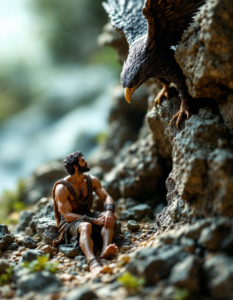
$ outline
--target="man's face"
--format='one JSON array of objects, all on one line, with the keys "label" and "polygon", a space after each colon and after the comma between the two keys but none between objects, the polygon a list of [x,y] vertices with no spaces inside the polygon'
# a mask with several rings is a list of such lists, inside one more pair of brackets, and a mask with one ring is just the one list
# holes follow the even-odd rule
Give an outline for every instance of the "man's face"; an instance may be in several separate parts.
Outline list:
[{"label": "man's face", "polygon": [[84,157],[81,156],[77,159],[79,159],[78,170],[83,173],[86,172],[90,171],[90,167],[89,169],[87,161],[84,159]]}]

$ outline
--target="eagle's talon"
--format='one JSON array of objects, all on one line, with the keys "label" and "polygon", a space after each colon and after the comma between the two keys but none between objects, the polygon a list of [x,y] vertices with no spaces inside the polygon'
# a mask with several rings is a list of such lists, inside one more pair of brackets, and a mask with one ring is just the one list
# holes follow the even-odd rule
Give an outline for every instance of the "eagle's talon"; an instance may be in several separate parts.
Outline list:
[{"label": "eagle's talon", "polygon": [[160,106],[161,105],[161,101],[163,97],[166,97],[169,101],[169,91],[170,93],[169,85],[167,84],[163,84],[163,88],[162,89],[158,94],[154,101],[154,105],[156,108],[157,102]]},{"label": "eagle's talon", "polygon": [[184,108],[184,104],[182,103],[179,111],[175,114],[170,122],[170,126],[172,126],[173,121],[176,119],[177,119],[176,126],[179,130],[179,123],[181,122],[182,118],[182,117],[185,113],[187,117],[188,120],[190,116],[190,115],[189,111],[186,105],[186,108]]}]

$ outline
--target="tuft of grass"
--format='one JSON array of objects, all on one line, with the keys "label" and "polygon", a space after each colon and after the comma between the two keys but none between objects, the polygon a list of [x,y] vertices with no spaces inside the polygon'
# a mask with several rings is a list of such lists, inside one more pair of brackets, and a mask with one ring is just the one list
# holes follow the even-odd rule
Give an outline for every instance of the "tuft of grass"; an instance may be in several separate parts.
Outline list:
[{"label": "tuft of grass", "polygon": [[25,209],[26,206],[23,200],[25,196],[26,192],[26,185],[24,181],[23,180],[19,180],[17,184],[17,187],[15,191],[11,191],[5,190],[1,196],[0,202],[1,206],[0,215],[0,223],[3,223],[7,225],[14,223],[17,223],[17,220],[11,220],[9,217],[10,214],[14,212],[19,212],[24,209]]},{"label": "tuft of grass", "polygon": [[186,300],[190,295],[190,291],[186,288],[176,288],[175,293],[173,300]]},{"label": "tuft of grass", "polygon": [[144,222],[147,223],[152,223],[153,221],[150,217],[149,215],[146,215],[143,219]]},{"label": "tuft of grass", "polygon": [[37,259],[30,262],[25,262],[21,265],[25,268],[27,268],[30,273],[46,270],[53,274],[54,274],[58,271],[57,268],[58,263],[49,262],[49,254],[45,254],[47,255],[39,256],[38,255]]},{"label": "tuft of grass", "polygon": [[99,144],[103,144],[107,141],[108,137],[108,131],[102,131],[104,132],[99,132],[101,133],[97,134],[96,138],[96,142]]},{"label": "tuft of grass", "polygon": [[136,294],[141,288],[145,283],[145,279],[143,278],[138,278],[135,276],[134,276],[128,272],[127,272],[122,275],[123,276],[118,277],[117,281],[123,285],[121,286],[123,286],[127,289],[130,294]]},{"label": "tuft of grass", "polygon": [[13,266],[12,266],[8,268],[7,268],[4,273],[0,275],[0,286],[2,286],[2,285],[10,283],[10,282],[12,278],[12,274]]}]

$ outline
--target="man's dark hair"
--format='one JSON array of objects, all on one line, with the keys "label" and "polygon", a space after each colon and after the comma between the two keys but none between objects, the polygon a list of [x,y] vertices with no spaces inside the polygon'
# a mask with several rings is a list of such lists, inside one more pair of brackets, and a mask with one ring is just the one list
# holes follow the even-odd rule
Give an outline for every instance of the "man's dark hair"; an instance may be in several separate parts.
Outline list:
[{"label": "man's dark hair", "polygon": [[64,160],[64,166],[66,170],[69,175],[73,175],[75,172],[74,165],[79,166],[79,157],[83,155],[81,151],[78,151],[74,152],[66,156]]}]

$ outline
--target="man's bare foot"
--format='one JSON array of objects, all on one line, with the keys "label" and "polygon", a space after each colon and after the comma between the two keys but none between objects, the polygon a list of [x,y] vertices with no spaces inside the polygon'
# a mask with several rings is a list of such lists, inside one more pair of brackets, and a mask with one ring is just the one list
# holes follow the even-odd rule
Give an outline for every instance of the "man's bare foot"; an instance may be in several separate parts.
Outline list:
[{"label": "man's bare foot", "polygon": [[100,257],[101,258],[108,258],[115,255],[118,249],[118,245],[117,247],[116,244],[112,244],[108,245],[105,249],[103,249],[101,254]]},{"label": "man's bare foot", "polygon": [[102,272],[102,268],[99,262],[95,257],[94,259],[93,259],[88,263],[89,265],[89,269],[91,273],[93,278],[97,276]]}]

